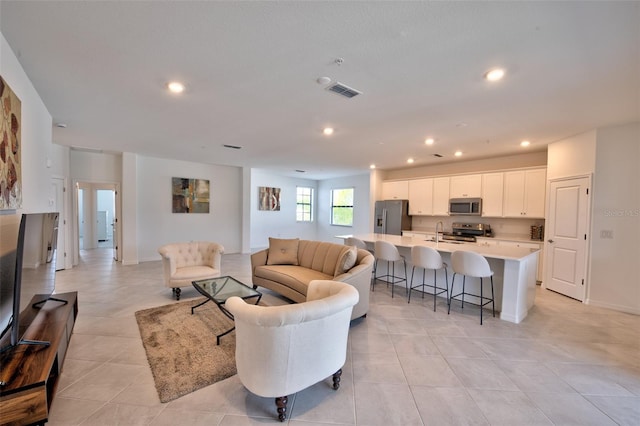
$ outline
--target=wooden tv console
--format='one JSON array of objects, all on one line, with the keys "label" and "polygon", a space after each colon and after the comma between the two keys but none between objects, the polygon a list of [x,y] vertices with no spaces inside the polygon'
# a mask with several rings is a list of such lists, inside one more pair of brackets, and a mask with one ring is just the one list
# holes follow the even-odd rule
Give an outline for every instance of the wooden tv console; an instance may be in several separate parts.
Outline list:
[{"label": "wooden tv console", "polygon": [[[0,354],[0,382],[5,382],[0,387],[0,425],[20,425],[43,424],[48,420],[48,415],[73,329],[78,312],[77,291],[68,293],[55,294],[51,297],[67,301],[66,305],[60,301],[49,300],[40,309],[30,308],[20,319],[30,315],[33,321],[22,339],[49,342],[49,345],[18,345]],[[0,345],[3,349],[8,344],[6,335]],[[31,303],[39,302],[36,295]]]}]

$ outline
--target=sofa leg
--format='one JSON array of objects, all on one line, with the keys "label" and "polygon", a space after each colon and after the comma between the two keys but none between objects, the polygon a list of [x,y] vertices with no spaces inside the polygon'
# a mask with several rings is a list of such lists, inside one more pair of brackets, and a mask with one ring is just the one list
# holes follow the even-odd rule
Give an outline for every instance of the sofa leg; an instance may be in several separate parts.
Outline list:
[{"label": "sofa leg", "polygon": [[342,374],[342,368],[335,373],[333,375],[333,389],[336,390],[340,387],[341,376]]},{"label": "sofa leg", "polygon": [[176,300],[180,300],[181,288],[173,288],[173,292],[175,293],[176,299]]},{"label": "sofa leg", "polygon": [[275,398],[275,402],[277,407],[278,417],[278,419],[282,422],[284,422],[286,418],[286,406],[288,401],[288,397],[286,396],[282,396],[284,397],[279,397]]}]

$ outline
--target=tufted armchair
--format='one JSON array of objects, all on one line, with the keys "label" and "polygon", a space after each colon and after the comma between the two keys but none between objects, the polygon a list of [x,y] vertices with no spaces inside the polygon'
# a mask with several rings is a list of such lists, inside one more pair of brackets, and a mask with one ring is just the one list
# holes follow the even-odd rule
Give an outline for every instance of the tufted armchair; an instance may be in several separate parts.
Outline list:
[{"label": "tufted armchair", "polygon": [[352,309],[359,299],[359,291],[350,284],[328,280],[314,280],[309,283],[306,302],[279,306],[263,306],[248,304],[240,298],[232,297],[227,300],[225,308],[234,315],[236,331],[236,363],[238,375],[242,383],[251,392],[262,397],[274,397],[280,421],[284,421],[286,417],[287,397],[333,375],[333,389],[338,389],[343,366],[346,360],[347,342]]},{"label": "tufted armchair", "polygon": [[191,241],[193,242],[173,243],[159,247],[158,251],[162,257],[165,286],[172,288],[177,300],[180,300],[181,287],[187,287],[193,285],[191,281],[217,277],[221,275],[221,259],[224,252],[224,247],[219,244],[211,242],[207,242]]}]

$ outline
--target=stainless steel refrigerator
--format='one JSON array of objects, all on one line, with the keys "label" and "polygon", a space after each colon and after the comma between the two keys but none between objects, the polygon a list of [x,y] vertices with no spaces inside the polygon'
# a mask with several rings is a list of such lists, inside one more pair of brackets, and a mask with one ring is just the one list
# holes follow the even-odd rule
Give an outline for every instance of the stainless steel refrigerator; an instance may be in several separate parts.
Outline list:
[{"label": "stainless steel refrigerator", "polygon": [[408,200],[386,200],[384,201],[376,201],[375,206],[375,212],[374,233],[398,235],[401,235],[402,230],[411,230],[411,218],[408,214]]}]

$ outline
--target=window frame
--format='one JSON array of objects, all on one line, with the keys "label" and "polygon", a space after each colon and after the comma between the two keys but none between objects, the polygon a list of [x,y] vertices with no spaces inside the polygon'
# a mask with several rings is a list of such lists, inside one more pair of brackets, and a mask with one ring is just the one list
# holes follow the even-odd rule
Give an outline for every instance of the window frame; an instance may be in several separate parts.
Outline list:
[{"label": "window frame", "polygon": [[[353,204],[355,199],[355,187],[344,187],[340,188],[335,188],[331,189],[330,194],[330,215],[329,222],[331,226],[353,227],[354,219],[354,213],[355,209]],[[346,208],[351,210],[351,220],[350,224],[334,223],[334,208]],[[351,199],[352,197],[351,205],[337,205],[334,203],[334,199],[336,191],[345,191],[347,190],[351,191]]]},{"label": "window frame", "polygon": [[[310,223],[314,222],[314,188],[309,186],[296,186],[296,222],[306,223]],[[299,190],[309,190],[308,199],[308,203],[300,202],[300,197]],[[302,219],[299,218],[299,214],[305,215],[304,206],[308,206],[308,214],[309,218],[308,220],[303,217]],[[298,210],[302,205],[302,211]],[[302,194],[303,197],[308,194]]]}]

